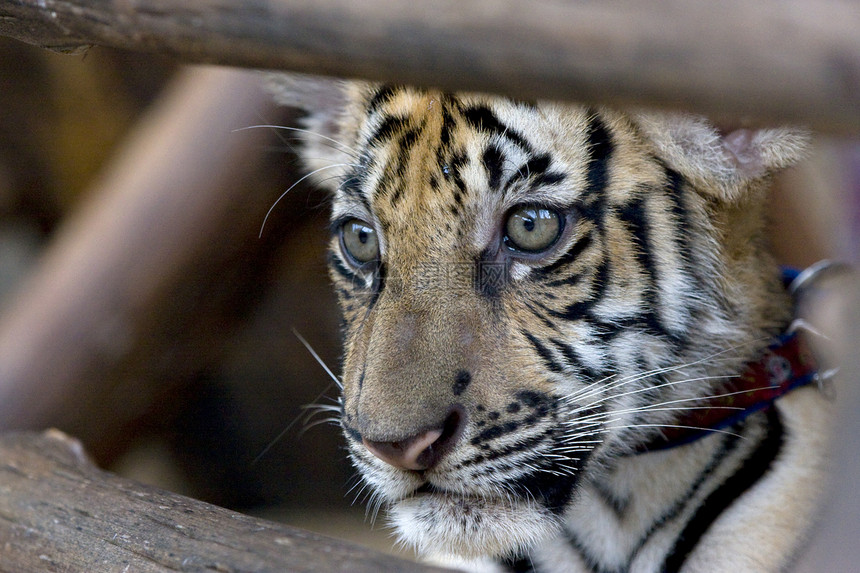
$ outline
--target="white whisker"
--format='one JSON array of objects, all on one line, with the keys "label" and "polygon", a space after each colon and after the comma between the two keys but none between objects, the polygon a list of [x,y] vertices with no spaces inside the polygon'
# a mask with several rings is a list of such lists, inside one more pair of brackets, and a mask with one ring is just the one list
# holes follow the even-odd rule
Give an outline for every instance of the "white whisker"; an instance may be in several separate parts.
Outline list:
[{"label": "white whisker", "polygon": [[267,212],[262,223],[258,237],[262,237],[264,228],[269,217],[277,204],[295,187],[308,178],[322,171],[340,167],[355,167],[352,164],[340,163],[321,167],[304,175],[295,182],[277,198]]},{"label": "white whisker", "polygon": [[253,129],[266,128],[274,130],[286,130],[311,135],[330,142],[338,147],[343,152],[353,157],[357,156],[356,150],[340,141],[316,132],[306,129],[289,126],[283,126],[271,124],[258,124],[234,129],[233,132],[243,131]]},{"label": "white whisker", "polygon": [[327,412],[340,413],[341,409],[339,405],[321,404],[308,404],[300,407],[306,410],[316,410],[315,414],[319,412]]},{"label": "white whisker", "polygon": [[[713,361],[721,356],[737,350],[743,347],[743,345],[735,345],[694,361],[677,365],[659,368],[637,373],[623,377],[609,384],[604,383],[615,375],[608,376],[598,381],[590,383],[581,390],[566,397],[567,400],[574,401],[578,401],[592,396],[596,394],[608,392],[624,385],[632,383],[651,377],[674,372],[700,365]],[[725,378],[729,378],[732,376],[721,376]],[[760,342],[765,339],[755,341]]]},{"label": "white whisker", "polygon": [[321,366],[331,379],[338,387],[339,389],[343,390],[343,385],[339,378],[332,372],[307,341],[294,327],[292,332],[299,340],[317,362]]},{"label": "white whisker", "polygon": [[[341,411],[340,407],[316,403],[335,385],[342,390],[343,386],[339,379],[335,376],[305,339],[293,327],[292,332],[300,341],[314,358],[322,367],[332,380],[314,400],[309,404],[302,406],[303,413],[297,416],[272,440],[267,445],[254,459],[251,463],[251,467],[255,464],[270,451],[303,416],[309,410],[316,410],[322,412],[337,412],[339,415]],[[321,423],[331,420],[339,421],[339,419],[330,418],[320,422],[308,423],[317,412],[312,412],[309,418],[305,420],[306,427],[303,431]]]},{"label": "white whisker", "polygon": [[[672,408],[664,408],[664,406],[688,402],[699,402],[705,400],[729,397],[753,391],[759,391],[773,389],[772,385],[763,387],[753,388],[702,396],[682,398],[649,404],[626,409],[622,409],[598,413],[577,418],[566,423],[577,427],[582,422],[589,422],[603,418],[620,414],[665,410],[723,409],[743,410],[745,408],[730,406],[711,406],[707,405]],[[589,408],[583,408],[572,412],[581,411]],[[589,407],[593,407],[592,403]]]},{"label": "white whisker", "polygon": [[722,434],[740,438],[744,436],[728,430],[704,427],[678,424],[663,424],[655,423],[651,424],[645,423],[638,423],[636,424],[632,424],[620,426],[613,426],[613,430],[623,429],[644,428],[650,428],[683,429]]},{"label": "white whisker", "polygon": [[[671,381],[652,386],[646,386],[622,393],[603,396],[596,400],[573,410],[574,414],[580,411],[589,409],[608,401],[624,397],[643,393],[663,388],[707,380],[731,379],[736,377],[729,375],[723,376],[705,376],[694,378],[689,378],[675,381]],[[692,399],[704,399],[708,397],[702,397],[700,398],[689,398]],[[712,395],[711,397],[717,397],[720,395]]]},{"label": "white whisker", "polygon": [[330,417],[306,423],[302,428],[301,433],[303,434],[309,430],[314,427],[322,424],[329,423],[335,425],[340,425],[340,417]]}]

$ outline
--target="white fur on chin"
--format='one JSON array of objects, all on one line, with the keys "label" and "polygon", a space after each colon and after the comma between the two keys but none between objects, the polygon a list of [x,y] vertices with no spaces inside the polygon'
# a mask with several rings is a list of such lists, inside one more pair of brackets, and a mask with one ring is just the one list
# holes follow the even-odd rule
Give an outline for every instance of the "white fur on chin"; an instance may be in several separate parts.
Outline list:
[{"label": "white fur on chin", "polygon": [[414,496],[395,503],[389,511],[389,520],[396,529],[400,542],[415,548],[420,555],[438,558],[452,555],[467,559],[510,556],[558,533],[560,526],[559,519],[544,507],[530,500],[507,498],[487,498],[434,493]]}]

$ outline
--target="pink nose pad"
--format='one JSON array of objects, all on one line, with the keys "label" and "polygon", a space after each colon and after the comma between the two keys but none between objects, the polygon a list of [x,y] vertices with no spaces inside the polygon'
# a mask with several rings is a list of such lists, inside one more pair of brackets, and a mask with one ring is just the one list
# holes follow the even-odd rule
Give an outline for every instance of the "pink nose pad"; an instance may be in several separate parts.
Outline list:
[{"label": "pink nose pad", "polygon": [[462,406],[455,405],[439,428],[423,431],[412,437],[398,441],[375,441],[363,438],[363,445],[375,456],[396,468],[404,470],[421,471],[430,469],[452,450],[464,431],[466,423],[466,413]]},{"label": "pink nose pad", "polygon": [[398,469],[420,471],[428,469],[433,464],[432,446],[442,435],[442,429],[426,431],[410,439],[394,442],[377,442],[363,439],[364,446],[375,456]]}]

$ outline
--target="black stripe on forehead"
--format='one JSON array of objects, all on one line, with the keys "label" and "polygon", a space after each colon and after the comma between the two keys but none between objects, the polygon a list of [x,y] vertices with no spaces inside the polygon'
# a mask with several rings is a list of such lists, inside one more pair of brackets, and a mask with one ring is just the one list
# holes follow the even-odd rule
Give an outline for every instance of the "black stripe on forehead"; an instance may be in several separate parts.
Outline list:
[{"label": "black stripe on forehead", "polygon": [[498,190],[504,169],[505,156],[502,150],[493,144],[489,144],[485,150],[482,159],[483,164],[488,174],[488,184],[491,190]]},{"label": "black stripe on forehead", "polygon": [[440,134],[440,148],[446,148],[449,146],[451,138],[451,131],[454,126],[454,120],[451,112],[451,108],[453,104],[453,98],[447,96],[443,96],[441,104],[442,108],[442,122]]},{"label": "black stripe on forehead", "polygon": [[588,147],[589,161],[587,169],[587,191],[592,192],[603,192],[607,184],[607,163],[614,150],[614,146],[610,134],[601,118],[595,112],[589,121],[588,132]]},{"label": "black stripe on forehead", "polygon": [[389,101],[395,92],[396,88],[393,86],[387,85],[381,87],[377,90],[374,93],[368,102],[367,107],[368,112],[371,113],[375,112],[380,107]]},{"label": "black stripe on forehead", "polygon": [[472,128],[478,131],[495,135],[509,140],[529,154],[533,153],[531,145],[514,129],[502,123],[488,107],[484,106],[471,106],[461,110],[462,116]]},{"label": "black stripe on forehead", "polygon": [[360,202],[363,207],[369,212],[372,210],[368,199],[363,192],[363,186],[365,179],[364,168],[354,168],[351,172],[347,174],[345,178],[338,188],[338,192],[344,196]]},{"label": "black stripe on forehead", "polygon": [[587,147],[588,157],[587,161],[585,186],[582,193],[582,201],[579,206],[580,214],[593,221],[602,233],[606,208],[606,188],[608,184],[609,172],[609,166],[615,147],[610,133],[603,121],[597,113],[592,113],[589,120],[587,132]]},{"label": "black stripe on forehead", "polygon": [[516,170],[508,180],[505,185],[506,188],[521,180],[529,180],[532,187],[533,188],[543,185],[550,185],[562,182],[566,177],[565,173],[558,171],[548,171],[552,160],[551,155],[545,153],[534,157],[530,159]]},{"label": "black stripe on forehead", "polygon": [[436,163],[443,172],[447,159],[447,155],[451,147],[451,140],[452,132],[455,128],[455,122],[451,112],[452,107],[455,105],[453,97],[446,94],[442,96],[442,100],[440,104],[442,109],[442,119],[439,137],[439,143],[436,149]]},{"label": "black stripe on forehead", "polygon": [[370,147],[376,144],[385,143],[399,133],[410,130],[408,117],[400,116],[386,116],[368,139],[366,145]]}]

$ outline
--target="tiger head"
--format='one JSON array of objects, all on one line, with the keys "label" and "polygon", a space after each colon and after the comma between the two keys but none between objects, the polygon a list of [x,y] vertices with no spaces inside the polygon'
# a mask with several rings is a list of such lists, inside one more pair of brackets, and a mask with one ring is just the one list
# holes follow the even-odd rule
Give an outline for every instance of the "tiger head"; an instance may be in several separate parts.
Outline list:
[{"label": "tiger head", "polygon": [[[582,480],[597,479],[620,457],[659,437],[661,426],[671,425],[682,409],[717,391],[727,376],[736,375],[786,322],[788,307],[776,269],[764,249],[762,203],[767,177],[798,159],[806,142],[803,134],[788,130],[737,131],[725,136],[701,119],[684,115],[607,109],[352,83],[329,85],[312,100],[303,157],[318,181],[333,191],[330,268],[345,320],[341,422],[352,459],[372,492],[372,502],[385,505],[401,539],[422,553],[504,557],[527,549],[559,528]],[[295,84],[278,90],[292,104]]]}]

